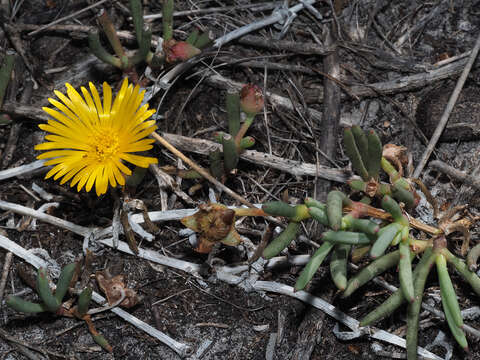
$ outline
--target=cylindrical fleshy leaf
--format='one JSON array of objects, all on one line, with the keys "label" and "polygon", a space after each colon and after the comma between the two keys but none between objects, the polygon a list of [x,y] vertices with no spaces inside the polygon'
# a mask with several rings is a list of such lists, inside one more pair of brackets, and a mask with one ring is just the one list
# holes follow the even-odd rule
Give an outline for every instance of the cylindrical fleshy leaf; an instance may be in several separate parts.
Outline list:
[{"label": "cylindrical fleshy leaf", "polygon": [[39,268],[37,276],[37,291],[43,303],[48,311],[55,313],[59,308],[61,304],[56,298],[53,294],[49,286],[46,269],[44,268]]},{"label": "cylindrical fleshy leaf", "polygon": [[350,128],[345,128],[344,133],[344,145],[346,154],[349,158],[352,164],[352,166],[355,171],[364,181],[368,181],[369,179],[368,173],[358,148],[356,144],[354,136]]},{"label": "cylindrical fleshy leaf", "polygon": [[313,277],[320,266],[334,245],[328,242],[324,242],[320,248],[318,248],[302,271],[296,282],[294,289],[296,291],[303,290]]},{"label": "cylindrical fleshy leaf", "polygon": [[329,192],[327,196],[327,214],[329,222],[331,228],[336,231],[336,230],[340,229],[342,220],[343,201],[346,197],[346,195],[339,191],[334,190]]},{"label": "cylindrical fleshy leaf", "polygon": [[228,134],[225,134],[222,141],[224,157],[224,162],[225,172],[229,173],[236,168],[239,160],[239,156],[238,154],[236,145],[232,136]]},{"label": "cylindrical fleshy leaf", "polygon": [[387,195],[383,197],[381,205],[382,205],[382,208],[391,214],[393,219],[400,224],[405,226],[409,226],[409,222],[408,221],[403,214],[402,210],[396,201],[391,197]]},{"label": "cylindrical fleshy leaf", "polygon": [[90,288],[85,288],[80,294],[78,298],[77,311],[77,312],[80,317],[84,316],[87,312],[89,307],[92,296],[92,289]]},{"label": "cylindrical fleshy leaf", "polygon": [[422,301],[425,284],[427,278],[434,261],[435,261],[436,255],[429,247],[425,252],[419,264],[417,265],[413,274],[414,280],[414,302],[410,303],[407,309],[407,332],[406,336],[407,350],[407,359],[415,359],[417,356],[418,330],[419,317]]},{"label": "cylindrical fleshy leaf", "polygon": [[368,236],[362,233],[343,231],[327,231],[322,234],[322,240],[340,244],[361,245],[370,244],[371,240]]},{"label": "cylindrical fleshy leaf", "polygon": [[348,281],[347,286],[345,290],[342,295],[343,298],[350,296],[353,292],[378,275],[382,273],[388,269],[394,266],[398,263],[400,256],[399,251],[397,250],[387,254],[377,259],[362,269],[361,271]]},{"label": "cylindrical fleshy leaf", "polygon": [[393,223],[384,227],[379,231],[377,240],[374,243],[370,251],[370,256],[373,260],[383,255],[392,242],[394,238],[401,229],[401,225],[397,223]]},{"label": "cylindrical fleshy leaf", "polygon": [[442,298],[442,302],[444,305],[444,309],[447,307],[450,311],[455,324],[460,328],[463,324],[463,319],[460,312],[460,309],[455,291],[449,275],[445,256],[441,253],[436,256],[437,273],[439,280]]},{"label": "cylindrical fleshy leaf", "polygon": [[414,301],[414,297],[413,276],[412,271],[410,245],[409,247],[408,241],[401,241],[399,245],[400,258],[399,263],[399,275],[400,287],[406,299],[410,303]]},{"label": "cylindrical fleshy leaf", "polygon": [[56,298],[58,302],[62,303],[63,298],[67,292],[71,281],[75,272],[76,267],[76,263],[73,263],[66,265],[62,270],[57,283],[57,287],[55,293],[55,298]]},{"label": "cylindrical fleshy leaf", "polygon": [[6,305],[19,312],[26,313],[37,313],[46,312],[47,310],[45,306],[43,304],[33,303],[29,301],[26,301],[19,297],[15,296],[9,296],[6,301]]},{"label": "cylindrical fleshy leaf", "polygon": [[366,162],[366,167],[370,178],[378,179],[379,173],[381,166],[382,150],[383,150],[381,141],[377,134],[374,130],[370,130],[367,137],[368,139],[368,154]]},{"label": "cylindrical fleshy leaf", "polygon": [[345,290],[347,283],[347,270],[348,256],[352,245],[346,244],[336,244],[331,256],[330,265],[330,271],[332,279],[338,289],[342,291]]},{"label": "cylindrical fleshy leaf", "polygon": [[236,92],[227,92],[226,99],[226,104],[228,123],[228,131],[231,136],[235,137],[240,127],[240,97],[239,93],[235,91]]},{"label": "cylindrical fleshy leaf", "polygon": [[299,223],[295,222],[290,222],[287,226],[285,230],[268,245],[264,250],[262,255],[265,259],[269,259],[277,255],[284,249],[288,247],[288,246],[295,238],[299,229]]}]

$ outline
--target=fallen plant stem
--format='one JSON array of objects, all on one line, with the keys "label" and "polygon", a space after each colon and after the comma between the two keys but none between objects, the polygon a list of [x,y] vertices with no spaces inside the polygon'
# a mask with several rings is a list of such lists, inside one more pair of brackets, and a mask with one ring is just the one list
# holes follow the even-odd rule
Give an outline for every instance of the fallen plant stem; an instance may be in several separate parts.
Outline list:
[{"label": "fallen plant stem", "polygon": [[476,178],[462,171],[458,170],[451,166],[439,160],[431,161],[429,165],[435,169],[442,172],[447,175],[453,178],[477,189],[480,190],[480,181]]},{"label": "fallen plant stem", "polygon": [[441,135],[446,125],[457,100],[471,70],[480,49],[480,35],[478,36],[467,63],[464,68],[450,97],[443,114],[430,140],[424,153],[413,174],[413,178],[419,178],[421,173],[423,170]]},{"label": "fallen plant stem", "polygon": [[176,156],[179,158],[204,177],[206,179],[219,188],[235,199],[239,201],[249,207],[254,208],[255,206],[239,195],[226,186],[216,179],[207,171],[203,168],[198,165],[172,145],[164,138],[154,131],[151,136]]},{"label": "fallen plant stem", "polygon": [[[442,230],[429,225],[422,222],[414,218],[410,217],[408,219],[411,226],[419,230],[423,231],[432,235],[438,235],[444,232]],[[391,220],[392,216],[388,213],[383,210],[364,204],[365,209],[367,215],[376,218],[384,220]],[[350,204],[344,207],[345,212],[351,211],[354,209]]]}]

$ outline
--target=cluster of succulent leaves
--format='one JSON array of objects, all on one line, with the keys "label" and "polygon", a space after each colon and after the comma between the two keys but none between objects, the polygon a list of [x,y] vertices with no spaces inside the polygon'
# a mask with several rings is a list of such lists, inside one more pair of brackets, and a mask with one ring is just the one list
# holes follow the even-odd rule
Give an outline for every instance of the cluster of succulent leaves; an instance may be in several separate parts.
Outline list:
[{"label": "cluster of succulent leaves", "polygon": [[[256,115],[263,107],[263,96],[260,89],[254,85],[245,85],[240,92],[228,92],[226,98],[226,104],[228,123],[228,133],[224,132],[216,132],[214,135],[214,140],[222,145],[222,150],[219,149],[209,154],[210,166],[210,171],[212,175],[219,179],[236,169],[239,159],[241,153],[255,144],[255,139],[250,136],[244,136],[251,125]],[[241,110],[245,115],[245,120],[241,125]]]},{"label": "cluster of succulent leaves", "polygon": [[[243,86],[240,92],[227,92],[226,99],[226,108],[228,124],[228,132],[220,131],[214,133],[214,140],[223,146],[221,148],[209,153],[209,172],[216,178],[225,181],[227,175],[232,173],[237,167],[240,155],[247,149],[255,145],[255,139],[250,136],[245,136],[255,117],[263,109],[264,103],[264,99],[262,91],[258,86],[252,84],[248,84]],[[170,166],[166,166],[161,168],[168,173],[176,175],[186,179],[198,179],[203,177],[196,170],[179,170]],[[243,112],[244,118],[242,123],[242,114]]]},{"label": "cluster of succulent leaves", "polygon": [[36,290],[41,301],[40,303],[36,303],[25,300],[17,296],[9,296],[6,301],[6,305],[19,312],[28,313],[39,313],[48,312],[56,315],[70,317],[75,317],[81,320],[85,321],[92,336],[96,343],[106,350],[112,353],[112,348],[104,336],[98,333],[95,328],[88,312],[92,294],[92,289],[88,287],[81,291],[78,297],[76,306],[69,308],[63,306],[64,302],[63,300],[72,284],[76,272],[77,264],[73,263],[65,266],[62,270],[57,283],[55,292],[53,293],[50,287],[46,269],[42,267],[38,269],[36,285]]},{"label": "cluster of succulent leaves", "polygon": [[[363,196],[360,201],[354,201],[341,191],[334,190],[329,193],[325,204],[308,197],[303,205],[291,206],[282,202],[272,202],[263,204],[262,208],[266,214],[287,217],[289,222],[285,230],[264,249],[263,257],[268,259],[277,255],[291,243],[298,233],[301,221],[310,217],[329,229],[322,234],[322,244],[314,253],[296,281],[295,291],[304,289],[329,254],[331,279],[342,293],[342,297],[347,297],[378,275],[397,266],[400,288],[384,302],[361,320],[361,326],[370,325],[390,315],[403,304],[407,302],[407,359],[417,359],[418,321],[426,279],[432,266],[436,264],[443,308],[447,322],[453,336],[462,348],[467,349],[468,345],[463,328],[463,321],[455,292],[446,263],[451,264],[465,281],[469,283],[476,294],[480,296],[480,279],[474,271],[480,248],[476,246],[468,255],[468,265],[448,250],[445,235],[439,231],[431,240],[418,240],[412,236],[406,210],[413,210],[418,203],[419,197],[407,179],[403,178],[391,163],[382,156],[382,145],[376,133],[372,130],[366,134],[357,126],[345,130],[344,141],[345,152],[351,161],[353,169],[361,176],[348,182],[354,194],[360,192]],[[348,278],[347,265],[349,257],[359,259],[368,253],[372,261],[352,277]],[[380,168],[389,176],[390,183],[379,182]],[[383,214],[383,222],[373,221],[377,214]],[[417,254],[422,256],[416,265],[412,263]],[[372,206],[379,204],[384,211]]]},{"label": "cluster of succulent leaves", "polygon": [[152,32],[148,27],[144,26],[142,5],[140,0],[129,0],[129,3],[133,21],[138,48],[133,55],[128,56],[123,48],[117,35],[114,26],[107,13],[103,12],[99,15],[98,19],[107,38],[110,45],[114,51],[115,55],[109,53],[102,45],[100,39],[99,32],[96,30],[89,32],[89,45],[91,52],[104,62],[125,71],[144,61],[152,67],[160,67],[167,63],[172,63],[180,61],[184,61],[200,53],[201,49],[209,45],[211,41],[206,33],[201,34],[196,30],[191,33],[185,41],[178,41],[173,38],[173,22],[174,0],[165,0],[163,3],[162,22],[163,28],[163,53],[151,53],[151,44]]}]

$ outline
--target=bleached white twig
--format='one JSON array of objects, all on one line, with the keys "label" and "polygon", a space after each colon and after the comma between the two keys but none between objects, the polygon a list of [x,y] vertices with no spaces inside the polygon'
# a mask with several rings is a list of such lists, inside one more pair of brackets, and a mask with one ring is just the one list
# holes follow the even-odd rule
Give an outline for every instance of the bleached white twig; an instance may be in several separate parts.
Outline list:
[{"label": "bleached white twig", "polygon": [[[147,249],[139,248],[139,252],[137,256],[144,259],[163,265],[171,267],[197,276],[199,271],[201,270],[201,265],[181,260],[169,257],[162,255],[155,251]],[[119,242],[117,250],[131,255],[135,255],[130,249],[127,243],[120,241]],[[112,238],[107,239],[99,240],[99,242],[110,247],[113,247],[113,243]]]},{"label": "bleached white twig", "polygon": [[118,306],[122,303],[126,296],[125,291],[123,288],[120,288],[121,295],[119,299],[117,301],[110,305],[98,308],[90,309],[87,313],[88,315],[92,315],[106,311],[107,311],[114,308]]},{"label": "bleached white twig", "polygon": [[69,230],[79,235],[84,236],[88,236],[92,232],[93,228],[84,227],[62,219],[55,217],[33,209],[20,205],[0,200],[0,209],[9,210],[15,213],[26,216],[30,216],[58,227]]},{"label": "bleached white twig", "polygon": [[[279,11],[274,11],[272,15],[260,20],[237,29],[219,38],[214,41],[213,47],[218,48],[231,41],[249,33],[280,21],[284,19],[285,15],[285,12]],[[147,95],[152,98],[157,90],[164,89],[168,89],[172,81],[186,68],[187,68],[198,60],[194,58],[186,62],[177,65],[160,79],[159,82],[160,87]],[[288,9],[287,14],[295,14],[304,8],[304,3],[300,3]],[[317,0],[305,0],[305,3],[310,4],[314,4]]]},{"label": "bleached white twig", "polygon": [[[271,16],[265,18],[237,29],[215,40],[214,44],[213,46],[218,48],[227,43],[242,36],[254,31],[273,24],[283,20],[285,16],[283,12],[279,11],[274,11]],[[303,9],[306,4],[310,5],[314,4],[317,0],[306,0],[302,3],[300,3],[288,9],[288,14],[295,14]]]},{"label": "bleached white twig", "polygon": [[[43,167],[46,160],[38,160],[28,164],[13,168],[11,168],[0,171],[0,180],[3,180],[8,179],[13,177],[24,176],[39,169]],[[49,168],[45,168],[46,171]]]},{"label": "bleached white twig", "polygon": [[[388,342],[406,348],[405,340],[397,336],[373,327],[359,328],[359,321],[348,316],[329,303],[304,291],[293,292],[293,287],[275,282],[257,281],[257,280],[233,275],[249,269],[247,266],[239,266],[235,268],[222,267],[217,273],[222,281],[235,285],[239,285],[245,281],[249,282],[248,286],[243,286],[247,291],[254,290],[259,292],[268,291],[294,297],[320,309],[345,325],[355,332],[361,331],[368,332],[369,337]],[[92,234],[93,229],[82,227],[58,218],[40,213],[35,210],[0,200],[0,208],[24,215],[32,216],[60,227],[65,228],[81,235],[86,234]],[[139,257],[195,275],[200,271],[201,265],[163,256],[152,250],[139,249]],[[182,210],[173,210],[161,212],[152,212],[148,214],[152,221],[167,220],[176,220],[194,213],[197,209],[186,209]],[[308,262],[308,255],[304,255],[290,258],[282,257],[275,258],[270,261],[270,266],[275,266],[282,262],[291,262],[299,265]],[[418,353],[428,359],[442,360],[438,356],[418,346]],[[126,242],[119,242],[118,249],[123,252],[134,255]],[[136,222],[140,223],[144,221],[142,214],[136,214],[131,217]],[[113,248],[113,238],[98,241]],[[98,238],[99,233],[106,235],[111,234],[111,229],[107,228],[95,234]],[[10,247],[6,249],[17,254]],[[115,307],[115,312],[119,310],[124,311]]]},{"label": "bleached white twig", "polygon": [[[366,328],[359,328],[359,321],[347,315],[329,303],[304,291],[300,291],[294,292],[293,287],[275,282],[257,281],[253,286],[255,290],[272,292],[281,294],[296,298],[313,306],[320,309],[330,316],[334,318],[349,328],[354,331],[359,331]],[[382,330],[377,329],[373,327],[369,327],[372,333],[368,333],[369,337],[397,345],[403,348],[406,348],[406,344],[405,339],[399,337]],[[442,358],[421,347],[418,347],[418,354],[428,359],[442,360]]]}]

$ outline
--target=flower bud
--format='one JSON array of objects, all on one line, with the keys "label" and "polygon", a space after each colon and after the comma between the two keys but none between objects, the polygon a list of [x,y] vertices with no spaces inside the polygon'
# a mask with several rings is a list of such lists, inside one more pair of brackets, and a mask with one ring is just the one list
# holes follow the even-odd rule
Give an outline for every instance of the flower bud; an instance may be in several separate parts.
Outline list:
[{"label": "flower bud", "polygon": [[201,50],[186,42],[178,42],[173,39],[171,39],[164,43],[164,49],[166,56],[166,60],[168,63],[172,63],[181,61],[185,61],[201,53]]},{"label": "flower bud", "polygon": [[261,90],[258,86],[251,84],[246,84],[242,89],[240,93],[240,106],[242,110],[248,115],[253,116],[260,112],[264,106],[264,98]]}]

